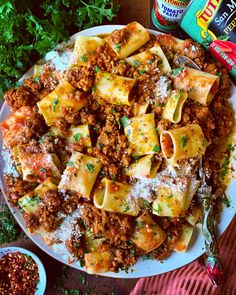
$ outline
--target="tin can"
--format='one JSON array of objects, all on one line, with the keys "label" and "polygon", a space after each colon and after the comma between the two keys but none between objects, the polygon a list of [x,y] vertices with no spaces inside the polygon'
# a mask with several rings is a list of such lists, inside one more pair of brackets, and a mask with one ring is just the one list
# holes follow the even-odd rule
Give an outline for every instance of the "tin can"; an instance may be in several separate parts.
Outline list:
[{"label": "tin can", "polygon": [[180,26],[191,38],[200,43],[208,50],[209,50],[216,59],[230,71],[234,79],[236,79],[236,7],[236,0],[192,0],[192,1],[188,9],[183,16],[180,22]]},{"label": "tin can", "polygon": [[187,7],[190,2],[190,0],[155,0],[154,2],[154,6],[152,10],[152,21],[155,26],[162,31],[166,32],[175,31],[179,26],[179,22],[181,18],[183,13],[186,11]]}]

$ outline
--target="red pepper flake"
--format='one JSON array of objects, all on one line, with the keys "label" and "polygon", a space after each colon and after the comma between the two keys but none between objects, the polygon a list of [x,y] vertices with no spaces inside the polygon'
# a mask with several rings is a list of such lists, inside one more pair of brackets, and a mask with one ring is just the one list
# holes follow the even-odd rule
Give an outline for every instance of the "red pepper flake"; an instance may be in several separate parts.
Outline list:
[{"label": "red pepper flake", "polygon": [[0,263],[0,295],[19,294],[31,295],[35,294],[39,280],[39,276],[38,267],[34,260],[29,255],[18,252],[11,252],[13,253],[8,253],[1,258]]}]

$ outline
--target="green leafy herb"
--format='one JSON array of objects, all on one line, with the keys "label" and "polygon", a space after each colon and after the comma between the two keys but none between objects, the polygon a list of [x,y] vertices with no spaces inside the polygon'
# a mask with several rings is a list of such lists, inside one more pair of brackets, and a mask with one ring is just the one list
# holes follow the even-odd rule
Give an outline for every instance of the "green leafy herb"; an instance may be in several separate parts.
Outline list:
[{"label": "green leafy herb", "polygon": [[102,149],[105,145],[103,143],[99,142],[97,143],[98,145],[98,147]]},{"label": "green leafy herb", "polygon": [[184,148],[186,145],[188,138],[188,136],[186,135],[182,137],[181,140],[181,148]]},{"label": "green leafy herb", "polygon": [[122,60],[118,63],[125,65],[126,63],[126,61],[124,60]]},{"label": "green leafy herb", "polygon": [[125,116],[123,116],[120,120],[122,125],[124,126],[122,127],[126,127],[130,125],[130,121],[129,118],[128,118]]},{"label": "green leafy herb", "polygon": [[69,166],[73,166],[75,164],[71,161],[70,161],[65,165]]},{"label": "green leafy herb", "polygon": [[118,52],[121,48],[121,45],[119,44],[115,44],[114,47]]},{"label": "green leafy herb", "polygon": [[228,148],[230,152],[234,152],[235,150],[235,149],[234,145],[230,144],[229,143]]},{"label": "green leafy herb", "polygon": [[97,66],[96,65],[94,69],[96,74],[97,73],[100,71],[100,68]]},{"label": "green leafy herb", "polygon": [[48,171],[44,168],[40,168],[40,172],[45,173]]},{"label": "green leafy herb", "polygon": [[143,75],[147,72],[145,70],[138,70],[141,75]]},{"label": "green leafy herb", "polygon": [[136,67],[140,66],[140,62],[138,60],[134,60],[133,63],[134,66]]},{"label": "green leafy herb", "polygon": [[136,221],[136,225],[137,229],[140,229],[145,227],[145,223],[141,221]]},{"label": "green leafy herb", "polygon": [[115,109],[111,109],[110,112],[114,114],[116,113],[116,110]]},{"label": "green leafy herb", "polygon": [[111,178],[112,181],[116,181],[116,176],[114,175],[112,175]]},{"label": "green leafy herb", "polygon": [[54,99],[52,105],[52,112],[55,112],[56,107],[59,103],[60,102],[56,99]]},{"label": "green leafy herb", "polygon": [[55,47],[60,42],[68,40],[70,36],[79,31],[102,23],[104,19],[111,21],[117,12],[117,8],[112,0],[90,0],[86,1],[78,0],[73,1],[65,0],[46,0],[32,1],[28,0],[22,1],[16,0],[6,1],[0,1],[0,87],[0,95],[14,85],[26,70],[49,51]]},{"label": "green leafy herb", "polygon": [[125,203],[124,213],[130,210],[130,207],[128,203]]},{"label": "green leafy herb", "polygon": [[87,62],[88,60],[87,56],[85,55],[87,54],[83,54],[80,58],[81,61],[83,62]]},{"label": "green leafy herb", "polygon": [[92,164],[88,163],[87,162],[86,166],[90,173],[93,173],[94,171],[94,166]]},{"label": "green leafy herb", "polygon": [[130,249],[130,253],[133,257],[134,256],[136,252],[135,249]]},{"label": "green leafy herb", "polygon": [[160,213],[162,210],[161,205],[159,203],[156,210],[156,208],[153,208],[154,211],[158,213]]},{"label": "green leafy herb", "polygon": [[222,163],[220,171],[220,176],[223,178],[228,174],[229,170],[229,166],[230,162],[228,157],[224,157],[223,163]]},{"label": "green leafy herb", "polygon": [[5,206],[0,206],[0,246],[5,243],[9,243],[17,239],[18,233],[19,233],[19,229],[17,224],[12,214],[6,204]]},{"label": "green leafy herb", "polygon": [[173,69],[173,76],[177,76],[183,69],[183,67],[181,67]]},{"label": "green leafy herb", "polygon": [[154,152],[159,152],[159,146],[157,145],[155,145],[153,149]]},{"label": "green leafy herb", "polygon": [[95,92],[96,91],[96,87],[95,84],[92,88],[92,92]]},{"label": "green leafy herb", "polygon": [[75,140],[75,141],[79,141],[81,138],[82,134],[80,133],[75,133],[77,134],[73,134],[75,135],[73,136]]},{"label": "green leafy herb", "polygon": [[132,158],[134,162],[139,161],[137,160],[141,157],[139,156],[133,156]]}]

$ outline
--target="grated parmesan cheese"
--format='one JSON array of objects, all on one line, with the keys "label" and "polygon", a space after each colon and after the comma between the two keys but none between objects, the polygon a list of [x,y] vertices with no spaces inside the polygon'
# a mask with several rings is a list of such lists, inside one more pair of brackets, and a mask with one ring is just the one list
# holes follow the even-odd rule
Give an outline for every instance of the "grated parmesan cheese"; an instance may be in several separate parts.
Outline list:
[{"label": "grated parmesan cheese", "polygon": [[162,102],[163,99],[167,97],[170,93],[170,83],[169,79],[165,76],[160,76],[160,79],[157,81],[156,86],[154,90],[154,94],[158,101]]},{"label": "grated parmesan cheese", "polygon": [[57,51],[52,51],[46,54],[45,59],[45,60],[50,62],[50,64],[54,67],[56,71],[64,71],[69,70],[71,62],[73,52],[67,49],[61,53],[60,53]]}]

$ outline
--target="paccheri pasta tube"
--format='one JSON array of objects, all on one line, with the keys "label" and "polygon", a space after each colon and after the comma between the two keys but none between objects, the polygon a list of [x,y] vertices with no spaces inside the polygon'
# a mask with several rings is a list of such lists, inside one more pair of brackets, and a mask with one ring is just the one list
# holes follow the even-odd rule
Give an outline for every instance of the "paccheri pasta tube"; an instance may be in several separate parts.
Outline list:
[{"label": "paccheri pasta tube", "polygon": [[19,198],[18,203],[21,208],[26,212],[28,213],[35,214],[40,200],[44,198],[47,192],[53,192],[57,191],[57,184],[56,186],[57,181],[56,180],[51,178],[47,178],[39,185],[32,191],[31,191],[25,195],[23,197]]},{"label": "paccheri pasta tube", "polygon": [[186,126],[161,132],[160,141],[163,155],[173,166],[177,165],[177,161],[179,160],[191,158],[196,156],[200,157],[204,154],[206,149],[207,143],[204,137],[201,127],[197,124],[188,124]]},{"label": "paccheri pasta tube", "polygon": [[131,78],[124,77],[112,74],[105,72],[99,71],[97,74],[96,78],[96,82],[93,89],[93,94],[98,96],[102,98],[107,102],[112,104],[123,105],[127,105],[131,106],[133,104],[132,103],[129,99],[131,90],[135,84],[136,80]]},{"label": "paccheri pasta tube", "polygon": [[159,144],[154,118],[154,113],[149,113],[151,114],[146,114],[135,117],[130,118],[130,119],[123,117],[121,120],[124,127],[125,135],[127,136],[132,153],[133,156],[140,156],[148,154],[154,154],[159,152]]},{"label": "paccheri pasta tube", "polygon": [[117,182],[104,178],[96,190],[94,196],[94,204],[97,208],[102,209],[107,211],[123,213],[128,215],[137,216],[139,212],[139,206],[137,200],[131,196],[132,186],[130,185]]},{"label": "paccheri pasta tube", "polygon": [[94,274],[106,272],[110,270],[112,263],[112,257],[110,252],[106,251],[107,252],[96,252],[86,253],[84,257],[85,261],[85,266],[87,273],[92,274]]},{"label": "paccheri pasta tube", "polygon": [[85,198],[89,198],[89,197],[98,174],[102,166],[101,162],[96,158],[85,155],[79,152],[74,152],[71,157],[63,174],[60,182],[58,188],[65,191],[68,190],[72,190],[80,194]]},{"label": "paccheri pasta tube", "polygon": [[216,93],[217,93],[219,85],[219,77],[205,72],[193,69],[185,66],[182,70],[181,67],[178,71],[174,71],[173,73],[174,87],[178,89],[182,89],[188,92],[188,97],[197,102],[204,105],[209,105],[213,98]]},{"label": "paccheri pasta tube", "polygon": [[125,171],[125,174],[132,177],[139,178],[145,177],[150,178],[151,178],[155,177],[158,169],[161,164],[161,162],[159,161],[155,161],[153,157],[153,155],[147,155],[140,158],[129,166]]},{"label": "paccheri pasta tube", "polygon": [[167,73],[171,71],[171,68],[169,63],[159,44],[157,43],[156,42],[155,46],[142,52],[132,56],[126,58],[126,62],[132,66],[136,67],[139,71],[140,70],[148,72],[150,66],[153,62],[153,55],[157,60],[158,58],[158,68],[160,69],[161,73]]},{"label": "paccheri pasta tube", "polygon": [[193,177],[190,182],[186,177],[174,177],[176,178],[166,176],[162,178],[160,184],[157,185],[156,192],[156,197],[153,203],[152,210],[153,208],[153,214],[160,216],[176,217],[185,216],[186,213],[189,207],[193,197],[200,183],[200,182]]},{"label": "paccheri pasta tube", "polygon": [[81,36],[77,36],[72,57],[71,65],[85,65],[89,63],[89,61],[95,57],[95,53],[96,49],[100,46],[102,46],[105,44],[105,40],[101,38],[97,37]]},{"label": "paccheri pasta tube", "polygon": [[184,104],[187,99],[187,92],[180,91],[176,90],[173,90],[171,93],[170,97],[168,98],[167,103],[165,107],[164,111],[162,114],[162,118],[166,120],[168,120],[173,123],[177,123],[180,122],[182,114],[182,109]]},{"label": "paccheri pasta tube", "polygon": [[111,47],[119,58],[122,59],[127,57],[134,52],[148,41],[149,41],[150,37],[148,31],[140,24],[136,22],[131,22],[133,23],[130,23],[122,29],[120,30],[116,30],[109,35],[106,40],[107,42]]},{"label": "paccheri pasta tube", "polygon": [[43,116],[46,122],[49,126],[53,125],[54,120],[60,120],[63,116],[63,109],[70,108],[71,110],[78,111],[86,105],[87,103],[86,95],[81,92],[77,92],[77,95],[75,95],[75,88],[71,84],[66,81],[64,81],[59,85],[49,94],[37,103],[39,111]]},{"label": "paccheri pasta tube", "polygon": [[135,220],[135,229],[133,235],[131,239],[136,246],[143,250],[147,253],[157,248],[164,242],[166,238],[166,234],[158,224],[152,219],[151,215],[147,212],[145,212]]}]

